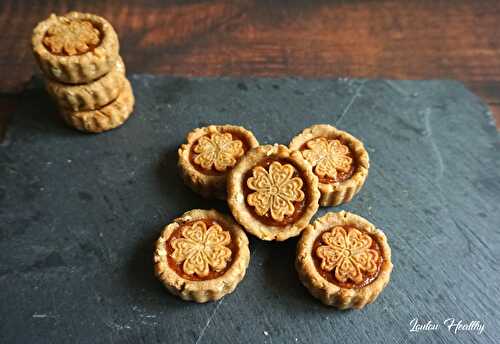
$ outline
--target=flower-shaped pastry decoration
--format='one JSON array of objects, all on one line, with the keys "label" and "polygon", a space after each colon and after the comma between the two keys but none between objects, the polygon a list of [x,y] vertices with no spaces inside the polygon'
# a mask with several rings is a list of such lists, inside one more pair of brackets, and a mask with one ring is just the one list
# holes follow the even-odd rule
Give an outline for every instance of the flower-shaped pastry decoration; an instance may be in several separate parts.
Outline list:
[{"label": "flower-shaped pastry decoration", "polygon": [[318,138],[307,142],[307,149],[302,152],[304,158],[310,162],[314,167],[314,173],[320,177],[324,177],[326,176],[335,179],[338,171],[347,172],[350,170],[353,162],[352,158],[348,156],[349,152],[349,148],[338,140],[328,140],[325,138]]},{"label": "flower-shaped pastry decoration", "polygon": [[253,169],[253,176],[247,180],[247,184],[250,189],[256,191],[248,195],[247,200],[248,204],[254,207],[257,214],[263,216],[270,212],[272,218],[277,221],[283,221],[285,215],[292,215],[295,210],[293,202],[299,202],[304,200],[305,196],[304,192],[302,191],[303,183],[302,179],[298,177],[293,177],[294,169],[292,165],[288,164],[282,164],[276,161],[271,163],[268,173],[262,166],[258,166]]},{"label": "flower-shaped pastry decoration", "polygon": [[214,166],[217,171],[221,172],[236,165],[238,158],[244,155],[243,144],[241,140],[233,140],[231,133],[215,133],[209,136],[204,136],[199,139],[197,144],[194,148],[194,152],[198,153],[194,158],[194,162],[203,168],[209,170]]},{"label": "flower-shaped pastry decoration", "polygon": [[353,228],[347,233],[343,227],[337,226],[321,235],[322,241],[327,245],[322,245],[317,248],[316,253],[321,260],[321,269],[328,271],[335,269],[335,277],[338,281],[343,282],[350,280],[357,284],[363,283],[364,274],[371,275],[377,272],[380,255],[378,251],[371,248],[373,239],[367,234]]},{"label": "flower-shaped pastry decoration", "polygon": [[100,42],[100,31],[94,27],[90,21],[82,20],[71,20],[67,18],[60,18],[58,23],[53,25],[48,29],[43,41],[44,45],[53,53],[58,54],[66,54],[70,56],[84,53],[90,50],[92,46],[97,46]]},{"label": "flower-shaped pastry decoration", "polygon": [[226,231],[217,223],[210,225],[208,229],[204,221],[198,221],[193,224],[182,229],[180,238],[176,238],[171,241],[171,245],[174,249],[171,256],[178,264],[183,263],[182,268],[183,272],[190,275],[196,274],[201,277],[207,276],[212,268],[216,272],[222,271],[226,266],[231,257],[232,253],[227,246],[231,241],[230,233]]}]

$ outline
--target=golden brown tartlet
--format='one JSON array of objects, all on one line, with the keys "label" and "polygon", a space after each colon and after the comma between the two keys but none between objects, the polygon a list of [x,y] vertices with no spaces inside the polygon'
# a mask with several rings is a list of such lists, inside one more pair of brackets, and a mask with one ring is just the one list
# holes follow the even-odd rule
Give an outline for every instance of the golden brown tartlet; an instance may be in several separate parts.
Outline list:
[{"label": "golden brown tartlet", "polygon": [[84,132],[97,133],[113,129],[123,124],[132,113],[135,101],[131,86],[129,81],[125,78],[123,86],[117,99],[101,108],[95,110],[81,111],[73,111],[61,108],[60,113],[66,123],[72,127]]},{"label": "golden brown tartlet", "polygon": [[258,142],[252,133],[243,127],[231,125],[209,125],[211,126],[195,129],[187,135],[187,143],[181,145],[178,151],[178,165],[182,179],[192,190],[206,197],[214,197],[222,200],[226,199],[226,180],[227,174],[237,163],[246,152],[250,149],[258,146]]},{"label": "golden brown tartlet", "polygon": [[70,85],[61,83],[47,78],[45,80],[47,91],[56,102],[59,107],[74,111],[94,110],[102,107],[110,103],[116,99],[123,87],[125,80],[125,67],[121,58],[118,58],[113,69],[108,73],[100,78],[87,84]]},{"label": "golden brown tartlet", "polygon": [[313,173],[310,165],[302,157],[300,153],[291,151],[284,145],[266,145],[251,149],[229,173],[227,178],[228,204],[235,219],[250,233],[264,240],[273,240],[282,241],[298,235],[306,227],[318,208],[318,202],[320,195],[318,188],[318,179]]},{"label": "golden brown tartlet", "polygon": [[315,125],[303,130],[300,134],[293,138],[289,146],[290,149],[301,153],[306,160],[313,166],[313,170],[319,179],[319,189],[321,193],[321,198],[319,202],[321,206],[336,206],[350,201],[353,197],[362,187],[368,175],[369,163],[369,157],[362,142],[350,134],[346,132],[329,125]]},{"label": "golden brown tartlet", "polygon": [[116,33],[110,23],[103,18],[93,14],[75,12],[71,12],[63,16],[57,16],[53,14],[47,19],[41,22],[35,27],[32,37],[32,47],[36,60],[45,75],[59,82],[73,84],[87,83],[97,79],[107,73],[114,67],[119,55],[119,43]]},{"label": "golden brown tartlet", "polygon": [[305,229],[299,241],[297,250],[296,267],[300,280],[313,296],[321,300],[324,304],[334,306],[341,309],[355,308],[359,309],[374,301],[388,283],[393,266],[391,260],[391,251],[384,233],[362,217],[345,211],[335,213],[331,212],[318,219]]},{"label": "golden brown tartlet", "polygon": [[187,212],[166,226],[156,243],[156,248],[154,254],[155,274],[170,292],[185,300],[195,301],[200,303],[217,300],[232,292],[243,278],[249,263],[250,256],[247,237],[244,231],[233,219],[214,210],[204,210],[196,209]]}]

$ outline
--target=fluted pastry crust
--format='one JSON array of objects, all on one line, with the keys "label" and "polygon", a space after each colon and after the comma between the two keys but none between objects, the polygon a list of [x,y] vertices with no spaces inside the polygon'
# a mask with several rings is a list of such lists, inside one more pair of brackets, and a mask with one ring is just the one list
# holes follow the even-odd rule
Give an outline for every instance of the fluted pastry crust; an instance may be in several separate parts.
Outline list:
[{"label": "fluted pastry crust", "polygon": [[[292,152],[285,146],[276,144],[256,147],[248,152],[228,175],[227,184],[228,195],[227,202],[235,219],[250,233],[263,240],[271,240],[282,241],[298,235],[306,227],[318,208],[318,202],[320,195],[318,188],[318,179],[314,174],[311,168],[298,152]],[[293,222],[283,226],[275,226],[263,223],[257,219],[249,209],[243,188],[245,175],[262,161],[269,157],[279,160],[282,159],[292,161],[295,167],[299,169],[300,175],[303,180],[303,191],[305,195],[306,203],[304,206],[304,210],[300,217]]]},{"label": "fluted pastry crust", "polygon": [[321,193],[321,197],[319,202],[321,206],[336,206],[351,201],[354,195],[358,193],[364,184],[368,175],[369,163],[369,156],[362,142],[347,132],[340,130],[330,125],[315,125],[305,129],[298,135],[293,138],[289,145],[289,148],[300,152],[301,147],[309,141],[317,138],[338,139],[344,144],[348,146],[353,155],[355,163],[355,169],[353,175],[348,179],[341,182],[331,183],[325,183],[319,182],[319,189]]},{"label": "fluted pastry crust", "polygon": [[[119,55],[119,43],[117,35],[110,23],[103,18],[93,14],[74,12],[70,12],[63,16],[59,17],[53,14],[47,19],[41,22],[35,27],[32,37],[32,48],[36,59],[41,69],[46,76],[62,83],[77,84],[88,83],[99,78],[107,73],[114,67]],[[81,54],[67,55],[56,54],[47,49],[43,42],[47,32],[52,25],[56,25],[62,20],[88,21],[98,29],[101,35],[99,44],[94,48]]]},{"label": "fluted pastry crust", "polygon": [[87,84],[71,85],[58,82],[48,78],[45,79],[46,88],[48,92],[60,107],[73,111],[95,110],[104,106],[115,100],[119,95],[123,87],[125,80],[125,67],[121,58],[118,58],[113,69],[108,73],[100,78]]},{"label": "fluted pastry crust", "polygon": [[[385,234],[368,221],[360,216],[348,212],[342,211],[337,213],[330,212],[326,214],[307,227],[304,231],[298,243],[297,250],[297,255],[295,263],[299,278],[303,284],[313,296],[321,300],[324,304],[336,307],[342,309],[354,308],[359,309],[375,300],[389,282],[391,273],[393,266],[391,260],[391,250],[387,242]],[[315,265],[312,255],[315,240],[323,233],[336,226],[352,226],[362,232],[367,233],[374,239],[380,248],[382,260],[378,273],[375,279],[369,284],[359,288],[347,288],[341,287],[325,279],[318,271]]]},{"label": "fluted pastry crust", "polygon": [[135,100],[131,86],[129,81],[125,78],[123,87],[117,99],[105,106],[99,109],[86,111],[73,111],[65,109],[60,109],[60,113],[67,124],[76,129],[84,132],[97,133],[113,129],[123,124],[129,117],[133,110]]},{"label": "fluted pastry crust", "polygon": [[191,153],[193,146],[197,143],[200,138],[215,134],[226,133],[236,134],[235,138],[245,141],[249,149],[260,145],[252,132],[240,126],[230,125],[225,125],[212,125],[192,130],[187,136],[187,142],[179,147],[178,152],[178,165],[181,176],[183,180],[193,191],[198,193],[205,197],[210,198],[214,197],[222,200],[226,200],[226,179],[228,171],[233,167],[229,166],[222,174],[213,175],[204,173],[194,166],[191,157]]},{"label": "fluted pastry crust", "polygon": [[[214,210],[206,210],[197,209],[186,212],[167,226],[165,228],[156,243],[154,255],[155,273],[157,277],[171,293],[183,299],[202,303],[210,301],[215,301],[232,292],[244,277],[249,263],[250,257],[248,239],[242,228],[230,217],[222,214]],[[185,223],[197,220],[205,220],[207,219],[214,220],[221,224],[225,231],[231,231],[231,236],[237,248],[235,254],[236,254],[229,268],[225,271],[223,275],[213,279],[201,280],[189,280],[179,275],[175,270],[170,267],[167,258],[166,244],[172,234],[177,229]]]}]

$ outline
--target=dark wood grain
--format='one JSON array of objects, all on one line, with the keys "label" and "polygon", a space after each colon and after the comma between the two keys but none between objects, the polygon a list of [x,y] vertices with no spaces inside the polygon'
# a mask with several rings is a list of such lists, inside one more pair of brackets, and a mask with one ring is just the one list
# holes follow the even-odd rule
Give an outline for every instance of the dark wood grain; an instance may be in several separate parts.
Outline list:
[{"label": "dark wood grain", "polygon": [[3,77],[0,83],[0,92],[15,92],[21,90],[24,83],[37,71],[29,47],[29,39],[33,26],[52,12],[61,14],[71,10],[94,12],[107,18],[115,27],[121,39],[121,52],[127,64],[128,71],[134,73],[153,73],[184,76],[254,76],[351,77],[409,79],[456,79],[464,82],[488,100],[500,124],[500,40],[500,2],[494,0],[474,1],[267,1],[260,0],[242,1],[219,0],[215,1],[130,1],[126,3],[114,1],[28,1],[6,0],[0,4],[0,72]]}]

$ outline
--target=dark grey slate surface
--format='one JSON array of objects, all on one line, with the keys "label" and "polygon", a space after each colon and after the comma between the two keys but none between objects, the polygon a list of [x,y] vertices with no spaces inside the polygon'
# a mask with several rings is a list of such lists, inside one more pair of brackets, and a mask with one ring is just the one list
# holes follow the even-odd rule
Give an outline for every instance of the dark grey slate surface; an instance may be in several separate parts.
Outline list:
[{"label": "dark grey slate surface", "polygon": [[[6,142],[0,146],[0,332],[1,343],[247,343],[422,342],[499,343],[500,273],[500,140],[486,107],[459,83],[442,81],[407,82],[344,80],[216,80],[139,76],[131,77],[137,99],[135,114],[122,129],[99,135],[84,135],[67,128],[53,116],[55,109],[38,86],[24,94],[24,102],[11,123]],[[201,305],[184,302],[169,295],[152,275],[152,246],[163,225],[183,212],[196,207],[228,210],[222,202],[203,200],[182,185],[176,170],[176,149],[191,128],[212,123],[234,123],[250,128],[262,143],[288,142],[294,134],[313,123],[332,123],[365,141],[372,163],[367,184],[353,202],[341,208],[360,214],[385,230],[393,249],[394,269],[392,281],[378,300],[363,310],[342,312],[321,305],[299,284],[293,265],[296,240],[270,244],[251,239],[252,258],[246,277],[233,294],[216,303]],[[410,320],[441,322],[451,317],[468,322],[479,319],[485,326],[484,333],[468,332],[451,333],[442,325],[437,331],[410,333]]]}]

